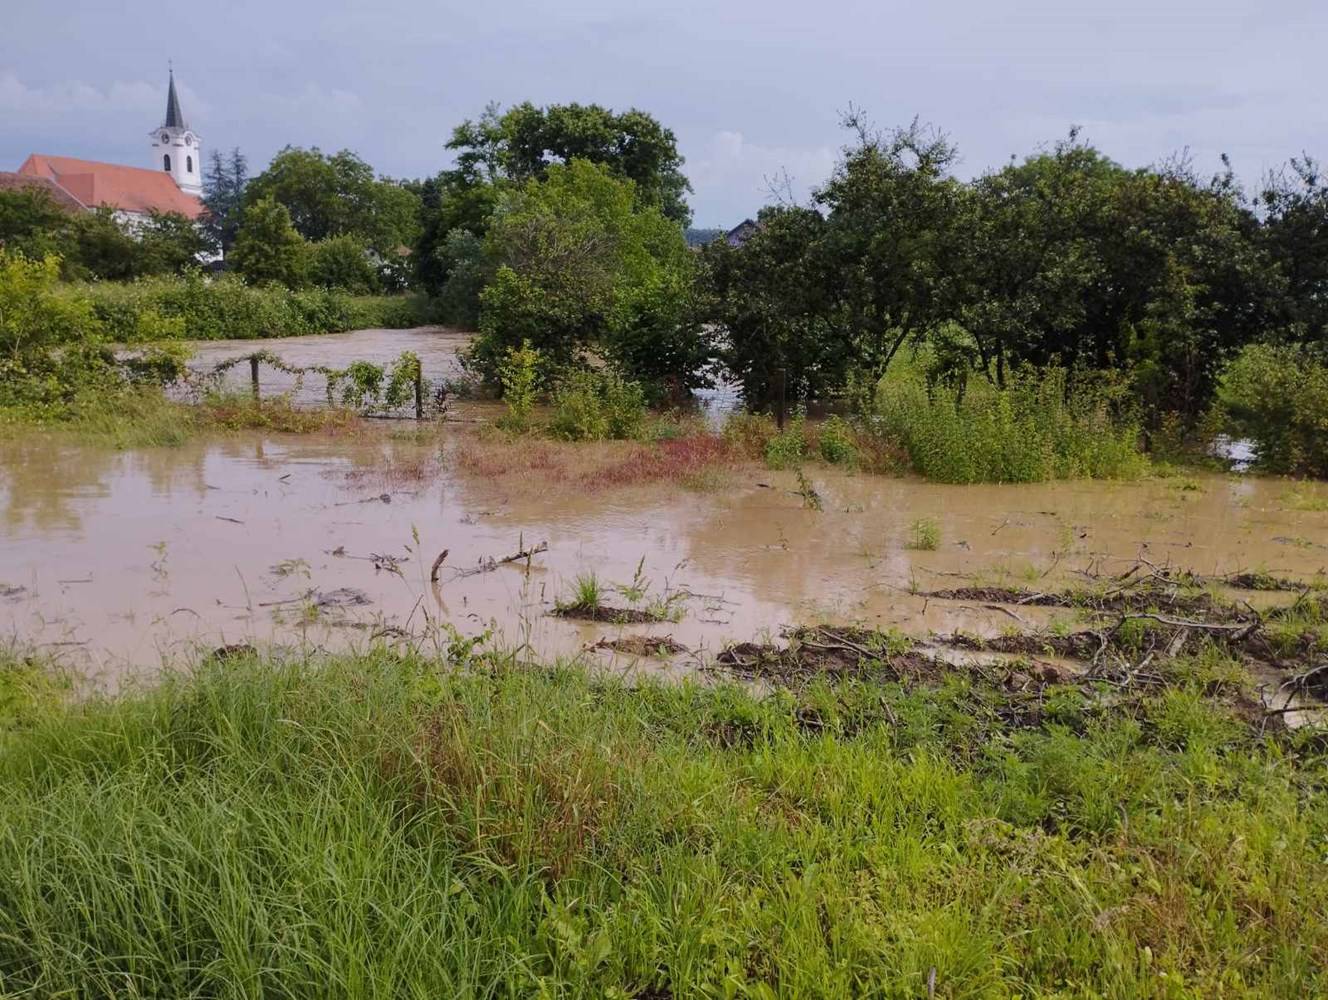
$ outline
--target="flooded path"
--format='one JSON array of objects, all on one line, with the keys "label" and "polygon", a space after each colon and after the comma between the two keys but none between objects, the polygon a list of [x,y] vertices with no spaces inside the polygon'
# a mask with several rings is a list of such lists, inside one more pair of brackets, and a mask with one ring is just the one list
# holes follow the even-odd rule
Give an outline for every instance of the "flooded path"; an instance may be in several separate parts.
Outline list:
[{"label": "flooded path", "polygon": [[[994,581],[1036,590],[1084,582],[1082,571],[1116,572],[1140,558],[1211,576],[1253,569],[1306,580],[1328,568],[1328,489],[1273,480],[1218,475],[1124,483],[1071,482],[1022,486],[951,486],[812,468],[825,510],[805,510],[789,474],[740,466],[721,489],[694,493],[672,483],[598,491],[507,482],[466,472],[451,458],[458,439],[475,431],[449,426],[420,435],[382,426],[353,439],[299,438],[257,434],[200,440],[178,448],[114,452],[37,434],[0,443],[0,635],[79,661],[113,682],[133,667],[150,669],[173,656],[230,644],[266,641],[333,649],[407,636],[426,644],[445,641],[444,625],[471,636],[488,630],[545,654],[573,654],[602,639],[630,635],[669,636],[703,657],[732,641],[772,637],[782,625],[816,621],[858,622],[874,628],[998,635],[1015,624],[1009,611],[974,601],[942,601],[913,593]],[[681,619],[628,627],[555,618],[554,606],[587,573],[596,574],[609,604],[662,605]],[[932,518],[940,536],[934,552],[908,548],[916,519]],[[1026,608],[1016,614],[1030,625],[1077,618],[1074,609]],[[547,552],[474,571],[541,542]],[[437,585],[429,580],[435,558],[446,549]]]}]

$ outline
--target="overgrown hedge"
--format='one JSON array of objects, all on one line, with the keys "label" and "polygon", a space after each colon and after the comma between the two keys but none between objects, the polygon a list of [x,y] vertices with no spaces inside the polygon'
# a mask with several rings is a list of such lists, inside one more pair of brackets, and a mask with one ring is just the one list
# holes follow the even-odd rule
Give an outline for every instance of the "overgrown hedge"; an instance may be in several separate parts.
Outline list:
[{"label": "overgrown hedge", "polygon": [[208,278],[196,275],[181,278],[163,277],[128,283],[96,283],[63,285],[61,296],[89,302],[106,338],[124,343],[142,339],[144,315],[179,321],[156,335],[180,336],[186,339],[250,339],[336,332],[370,327],[405,328],[428,322],[428,300],[417,296],[352,296],[336,290],[320,289],[291,290],[277,286],[251,287],[232,277]]}]

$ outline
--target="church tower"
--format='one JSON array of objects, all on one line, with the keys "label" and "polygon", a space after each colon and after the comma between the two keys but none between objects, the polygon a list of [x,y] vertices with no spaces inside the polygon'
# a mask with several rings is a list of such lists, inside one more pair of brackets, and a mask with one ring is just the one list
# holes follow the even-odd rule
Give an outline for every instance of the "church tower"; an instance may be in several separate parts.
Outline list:
[{"label": "church tower", "polygon": [[200,138],[188,125],[181,110],[171,69],[165,119],[163,124],[151,133],[153,162],[154,168],[168,173],[184,193],[198,197],[202,197],[202,162]]}]

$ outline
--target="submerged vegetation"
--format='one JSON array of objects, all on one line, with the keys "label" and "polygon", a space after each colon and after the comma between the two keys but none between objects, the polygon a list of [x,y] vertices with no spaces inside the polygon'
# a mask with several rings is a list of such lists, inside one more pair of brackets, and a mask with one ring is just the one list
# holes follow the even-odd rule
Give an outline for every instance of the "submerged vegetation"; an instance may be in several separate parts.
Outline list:
[{"label": "submerged vegetation", "polygon": [[1315,738],[1252,725],[1214,685],[1215,650],[1160,666],[1166,681],[1125,697],[1045,678],[1021,690],[965,671],[926,671],[898,638],[811,630],[806,646],[859,645],[878,667],[836,680],[809,678],[763,696],[743,687],[631,684],[557,667],[533,668],[457,643],[452,664],[380,652],[328,661],[264,660],[242,651],[146,691],[68,704],[51,698],[0,718],[0,869],[0,981],[7,992],[172,995],[228,991],[326,997],[380,995],[1064,996],[1067,982],[1086,995],[1173,997],[1321,994],[1328,886],[1320,867],[1326,762]]}]

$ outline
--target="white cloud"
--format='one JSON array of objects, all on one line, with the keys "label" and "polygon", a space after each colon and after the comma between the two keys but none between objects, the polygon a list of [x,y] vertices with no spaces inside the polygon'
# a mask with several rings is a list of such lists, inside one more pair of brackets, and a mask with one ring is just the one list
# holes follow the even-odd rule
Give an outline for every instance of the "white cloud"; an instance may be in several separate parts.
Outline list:
[{"label": "white cloud", "polygon": [[[13,71],[0,72],[0,110],[25,115],[41,114],[46,115],[126,112],[145,115],[150,118],[164,109],[166,92],[165,80],[155,84],[142,81],[115,81],[100,87],[77,80],[65,80],[47,87],[26,85]],[[207,106],[195,93],[177,83],[187,114],[205,114]]]}]

